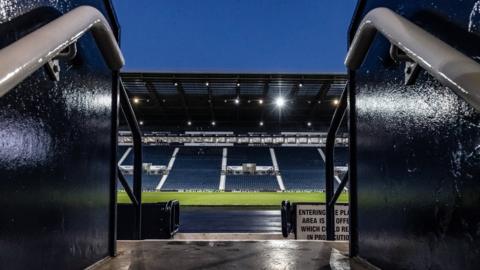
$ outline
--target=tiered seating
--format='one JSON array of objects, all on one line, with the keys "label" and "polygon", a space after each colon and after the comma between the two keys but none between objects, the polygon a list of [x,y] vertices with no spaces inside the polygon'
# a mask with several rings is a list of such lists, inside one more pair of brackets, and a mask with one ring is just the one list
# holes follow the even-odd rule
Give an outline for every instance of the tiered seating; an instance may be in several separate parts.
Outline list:
[{"label": "tiered seating", "polygon": [[[157,146],[143,146],[143,163],[151,163],[154,165],[167,165],[171,157],[174,148],[169,147]],[[142,173],[142,190],[154,190],[157,186],[161,179],[162,175],[150,175],[146,173]],[[121,165],[133,165],[134,158],[133,157],[133,148]],[[129,147],[130,146],[119,146],[117,154],[118,160],[122,157]],[[125,175],[125,177],[130,186],[133,187],[133,175]],[[124,189],[120,184],[117,188]]]},{"label": "tiered seating", "polygon": [[228,175],[227,177],[225,189],[227,190],[246,191],[275,191],[279,190],[278,183],[275,176],[271,175]]},{"label": "tiered seating", "polygon": [[[155,189],[159,183],[162,176],[163,175],[151,175],[144,173],[142,175],[142,189],[145,190],[155,190]],[[130,187],[133,188],[133,175],[124,175]],[[120,183],[118,187],[118,188],[123,190],[123,185],[122,187]]]},{"label": "tiered seating", "polygon": [[183,189],[198,190],[214,190],[218,189],[221,169],[222,152],[222,148],[216,147],[209,148],[193,147],[181,147],[178,153],[173,167],[168,176],[167,180],[161,190],[179,190]]},{"label": "tiered seating", "polygon": [[228,155],[227,164],[233,166],[240,166],[244,163],[254,163],[258,166],[272,166],[272,162],[269,150],[269,148],[265,147],[235,147],[228,149]]},{"label": "tiered seating", "polygon": [[325,185],[325,171],[324,162],[321,157],[321,156],[316,148],[304,147],[286,147],[284,148],[275,148],[276,157],[285,187],[288,190],[323,190]]},{"label": "tiered seating", "polygon": [[346,166],[348,163],[349,158],[348,155],[349,151],[348,147],[336,147],[334,150],[334,160],[335,166]]},{"label": "tiered seating", "polygon": [[[275,176],[269,175],[227,175],[225,189],[228,190],[257,191],[273,191],[280,190]],[[272,166],[272,162],[269,148],[265,147],[237,147],[228,149],[228,155],[227,164],[231,166],[240,166],[245,163],[254,163],[258,166]]]},{"label": "tiered seating", "polygon": [[[174,148],[170,147],[160,146],[144,146],[142,150],[143,158],[142,163],[151,163],[154,165],[167,165],[172,155]],[[133,165],[134,157],[133,148],[121,165]],[[130,146],[118,146],[117,159],[120,159]]]},{"label": "tiered seating", "polygon": [[[131,146],[119,146],[117,149],[117,161],[118,161],[122,158],[124,154],[130,147]],[[133,149],[132,149],[126,158],[122,163],[121,165],[133,165]]]},{"label": "tiered seating", "polygon": [[[154,165],[162,165],[167,166],[173,153],[174,149],[175,148],[163,146],[144,146],[143,149],[143,163],[151,163]],[[133,150],[132,153],[133,155]]]},{"label": "tiered seating", "polygon": [[[222,147],[181,147],[173,167],[161,190],[218,190],[221,169]],[[325,189],[325,165],[317,148],[303,147],[279,147],[275,149],[280,170],[286,190],[301,191],[318,191]],[[225,190],[254,191],[273,191],[280,190],[275,175],[226,175]],[[258,166],[272,166],[272,161],[268,147],[230,147],[228,151],[227,166],[240,166],[245,163],[254,163]],[[151,163],[155,165],[167,165],[175,148],[160,146],[145,146],[143,149],[144,163]],[[160,181],[162,175],[151,175],[143,174],[143,190],[154,190]],[[335,166],[346,166],[348,159],[348,148],[339,148],[335,149]],[[124,161],[121,165],[133,165],[133,150]],[[128,148],[124,146],[119,148],[118,158],[122,156]],[[132,175],[126,175],[127,180],[132,183]]]}]

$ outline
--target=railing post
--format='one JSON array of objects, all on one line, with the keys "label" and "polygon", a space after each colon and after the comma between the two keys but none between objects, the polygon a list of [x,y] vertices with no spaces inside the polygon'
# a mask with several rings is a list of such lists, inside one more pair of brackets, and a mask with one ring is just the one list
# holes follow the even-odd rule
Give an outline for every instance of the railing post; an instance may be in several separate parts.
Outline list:
[{"label": "railing post", "polygon": [[349,253],[350,257],[354,257],[358,255],[358,207],[357,200],[358,202],[357,191],[357,162],[356,133],[357,129],[356,124],[356,98],[354,88],[355,90],[355,74],[353,71],[349,71],[349,84],[348,88],[349,98],[349,117],[348,121],[349,125],[349,175],[348,173],[349,181],[349,216],[350,248]]},{"label": "railing post", "polygon": [[116,158],[117,154],[118,138],[118,127],[119,105],[119,94],[118,90],[119,84],[119,76],[116,72],[112,84],[112,104],[111,127],[111,133],[110,137],[111,143],[111,149],[110,156],[111,154],[110,169],[110,190],[109,194],[110,196],[109,219],[109,256],[116,256],[117,224],[117,162]]},{"label": "railing post", "polygon": [[121,80],[119,89],[120,93],[121,106],[128,124],[132,133],[133,141],[134,158],[133,181],[133,193],[138,203],[135,207],[136,208],[135,215],[135,227],[134,225],[136,239],[141,239],[141,224],[142,218],[141,214],[142,202],[141,195],[142,197],[142,163],[143,165],[142,156],[142,137],[140,129],[135,114],[131,105],[129,101],[128,96]]},{"label": "railing post", "polygon": [[335,240],[335,236],[334,231],[335,227],[334,212],[334,204],[330,205],[329,202],[333,200],[334,194],[334,153],[335,139],[337,131],[341,123],[345,113],[347,105],[348,93],[347,95],[348,83],[341,96],[338,106],[333,116],[327,136],[326,147],[325,156],[326,154],[325,167],[326,165],[325,185],[326,205],[325,203],[326,211],[326,236],[327,240]]}]

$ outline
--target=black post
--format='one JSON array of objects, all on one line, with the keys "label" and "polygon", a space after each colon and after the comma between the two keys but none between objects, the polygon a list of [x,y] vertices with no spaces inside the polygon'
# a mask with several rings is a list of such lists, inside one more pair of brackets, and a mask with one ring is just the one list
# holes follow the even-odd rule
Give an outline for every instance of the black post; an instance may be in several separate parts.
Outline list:
[{"label": "black post", "polygon": [[128,184],[127,179],[126,181],[125,177],[119,167],[117,170],[117,172],[118,178],[124,188],[124,189],[128,196],[134,206],[136,206],[139,204],[131,188]]},{"label": "black post", "polygon": [[333,197],[331,201],[330,202],[326,202],[328,203],[328,207],[334,206],[336,203],[341,194],[345,188],[346,185],[348,181],[348,170],[347,172],[343,177],[340,184],[335,192]]},{"label": "black post", "polygon": [[341,123],[346,110],[348,96],[347,91],[348,85],[342,93],[338,106],[333,116],[327,136],[325,156],[326,156],[326,175],[325,179],[326,183],[325,189],[326,197],[326,234],[327,240],[335,240],[335,236],[334,231],[335,227],[334,212],[334,205],[329,206],[329,202],[333,200],[334,194],[334,153],[335,139],[337,131]]},{"label": "black post", "polygon": [[349,70],[349,84],[348,88],[349,96],[349,167],[349,209],[350,217],[349,215],[350,229],[350,257],[358,256],[358,213],[357,180],[357,147],[356,140],[357,136],[356,117],[356,108],[355,85],[355,73]]},{"label": "black post", "polygon": [[141,213],[142,199],[141,201],[142,191],[142,137],[140,129],[135,114],[131,105],[129,99],[122,82],[120,80],[120,88],[119,86],[121,106],[128,124],[132,133],[133,141],[134,158],[133,181],[133,192],[138,204],[135,208],[136,208],[135,223],[135,239],[141,239],[141,224],[142,218]]},{"label": "black post", "polygon": [[112,99],[111,122],[111,133],[110,137],[111,142],[110,173],[110,187],[109,194],[110,198],[109,207],[109,256],[116,256],[117,222],[117,159],[116,161],[117,153],[118,124],[119,108],[119,91],[118,93],[119,82],[118,73],[113,76],[114,78],[112,82]]}]

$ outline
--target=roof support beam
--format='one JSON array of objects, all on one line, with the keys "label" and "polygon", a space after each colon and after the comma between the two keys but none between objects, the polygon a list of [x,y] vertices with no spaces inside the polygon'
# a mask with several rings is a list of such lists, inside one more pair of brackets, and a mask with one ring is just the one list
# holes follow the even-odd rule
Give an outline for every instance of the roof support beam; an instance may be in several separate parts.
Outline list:
[{"label": "roof support beam", "polygon": [[266,109],[266,98],[268,94],[269,90],[269,80],[265,81],[262,94],[262,99],[261,97],[262,102],[261,107],[262,105],[261,114],[261,121],[264,121],[264,116]]},{"label": "roof support beam", "polygon": [[209,108],[211,121],[215,121],[214,105],[214,99],[213,95],[212,90],[208,84],[207,86],[208,96]]},{"label": "roof support beam", "polygon": [[[240,85],[239,81],[237,81],[236,88],[236,95],[235,99],[241,100],[240,99]],[[236,104],[236,103],[235,101],[236,107],[236,120],[239,121],[240,119],[240,104]]]},{"label": "roof support beam", "polygon": [[292,88],[287,97],[288,100],[290,100],[294,99],[300,89],[300,87],[298,83],[294,84]]},{"label": "roof support beam", "polygon": [[190,114],[188,106],[186,99],[186,95],[182,85],[179,81],[177,84],[176,82],[176,87],[177,91],[179,94],[182,102],[182,106],[183,106],[187,122],[192,120]]},{"label": "roof support beam", "polygon": [[321,86],[318,93],[317,94],[310,105],[308,115],[310,121],[314,116],[315,111],[318,105],[324,103],[327,94],[331,87],[331,82],[326,82],[321,85]]},{"label": "roof support beam", "polygon": [[151,99],[154,106],[159,109],[162,116],[162,120],[166,118],[166,111],[163,105],[162,100],[157,91],[155,86],[151,81],[147,81],[145,84],[145,86]]}]

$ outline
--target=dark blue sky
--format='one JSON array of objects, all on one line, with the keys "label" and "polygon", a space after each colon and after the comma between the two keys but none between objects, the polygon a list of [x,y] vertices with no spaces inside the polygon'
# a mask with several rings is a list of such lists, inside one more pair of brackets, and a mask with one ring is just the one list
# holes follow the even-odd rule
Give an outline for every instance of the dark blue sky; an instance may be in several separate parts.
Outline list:
[{"label": "dark blue sky", "polygon": [[300,73],[345,72],[343,61],[347,50],[346,41],[348,27],[356,2],[355,0],[168,0],[113,0],[122,29],[122,47],[126,60],[125,70],[136,71],[213,72],[277,72]]}]

